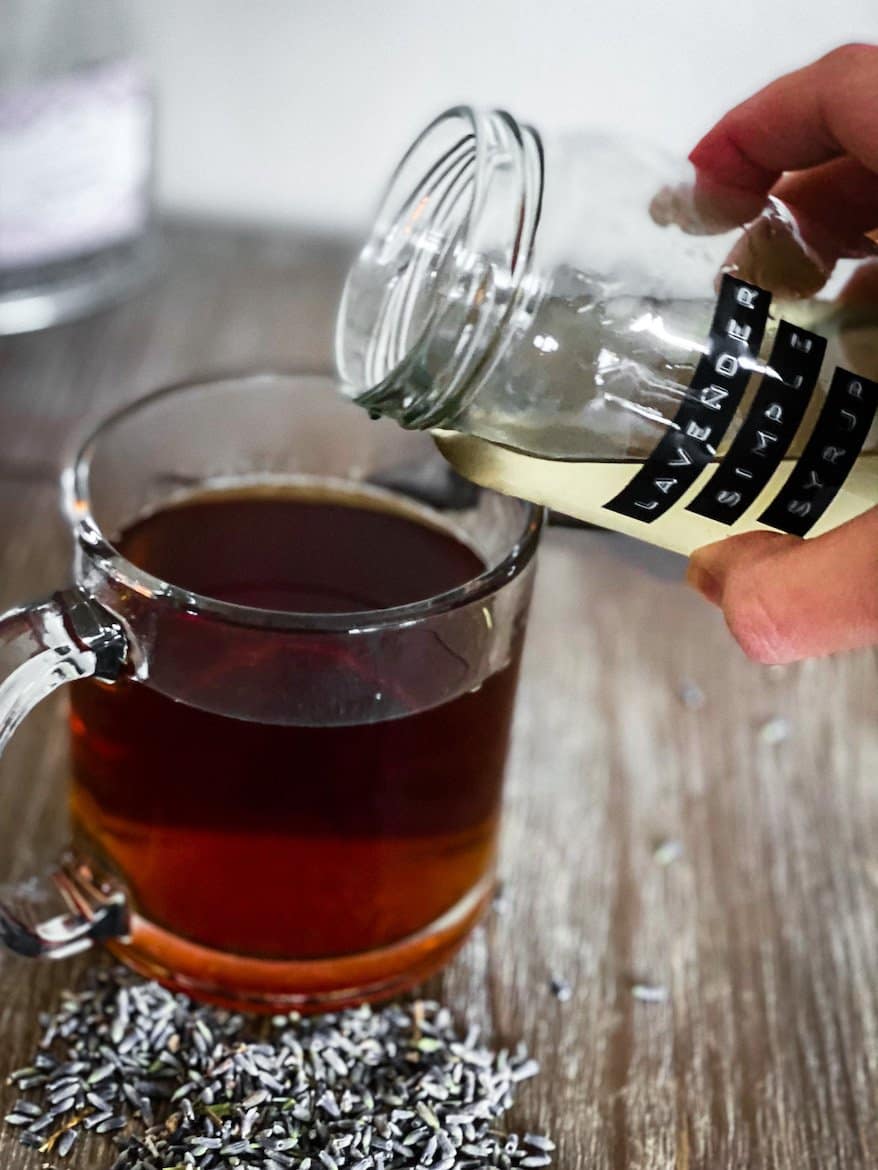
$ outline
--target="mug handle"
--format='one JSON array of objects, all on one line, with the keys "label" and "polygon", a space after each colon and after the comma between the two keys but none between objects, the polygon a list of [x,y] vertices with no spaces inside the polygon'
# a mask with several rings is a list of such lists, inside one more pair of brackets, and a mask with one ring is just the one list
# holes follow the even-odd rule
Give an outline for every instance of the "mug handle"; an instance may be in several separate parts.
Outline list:
[{"label": "mug handle", "polygon": [[[5,674],[0,683],[0,754],[22,720],[36,704],[63,683],[90,676],[110,684],[118,679],[128,658],[128,640],[120,621],[77,587],[57,593],[45,601],[10,611],[0,617],[0,666]],[[18,955],[59,959],[89,948],[95,940],[124,937],[128,932],[128,912],[123,893],[102,890],[83,873],[62,869],[52,877],[72,912],[37,923],[31,922],[27,909],[15,906],[10,900],[0,900],[0,942]]]}]

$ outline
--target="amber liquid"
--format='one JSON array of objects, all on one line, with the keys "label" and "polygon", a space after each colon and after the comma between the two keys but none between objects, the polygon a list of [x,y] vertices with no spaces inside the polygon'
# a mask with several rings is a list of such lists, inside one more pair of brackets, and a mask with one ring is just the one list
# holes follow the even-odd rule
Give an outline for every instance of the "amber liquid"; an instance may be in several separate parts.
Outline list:
[{"label": "amber liquid", "polygon": [[[270,959],[319,959],[357,954],[404,940],[433,923],[462,900],[491,870],[518,661],[514,659],[477,689],[438,706],[380,722],[327,726],[268,725],[220,715],[172,700],[133,680],[110,686],[88,680],[74,685],[72,706],[73,762],[72,807],[77,849],[126,881],[139,915],[181,938],[228,953]],[[197,499],[150,516],[131,527],[118,542],[128,559],[163,579],[204,595],[251,606],[321,613],[379,609],[424,599],[465,582],[484,568],[477,555],[452,534],[401,513],[329,499],[256,495]],[[422,671],[431,672],[430,646],[422,638],[411,645]],[[212,665],[199,660],[191,670],[203,672]]]}]

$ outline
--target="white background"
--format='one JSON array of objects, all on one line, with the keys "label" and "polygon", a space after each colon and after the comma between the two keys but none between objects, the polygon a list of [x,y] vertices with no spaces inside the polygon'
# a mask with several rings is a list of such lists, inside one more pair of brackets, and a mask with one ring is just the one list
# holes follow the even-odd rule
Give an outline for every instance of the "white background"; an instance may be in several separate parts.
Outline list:
[{"label": "white background", "polygon": [[135,28],[155,74],[161,107],[159,164],[161,201],[174,209],[343,229],[359,228],[366,222],[389,170],[411,138],[436,112],[458,101],[501,105],[545,128],[594,123],[638,131],[683,153],[726,108],[775,76],[847,40],[878,41],[878,0],[664,0],[338,0],[132,0]]}]

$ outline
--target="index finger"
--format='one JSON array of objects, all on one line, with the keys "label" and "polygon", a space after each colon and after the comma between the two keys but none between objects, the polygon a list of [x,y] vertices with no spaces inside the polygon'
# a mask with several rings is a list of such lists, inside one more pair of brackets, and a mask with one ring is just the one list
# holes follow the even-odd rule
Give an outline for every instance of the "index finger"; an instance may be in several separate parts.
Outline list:
[{"label": "index finger", "polygon": [[734,222],[743,223],[755,217],[764,205],[766,196],[784,172],[806,169],[846,154],[873,171],[878,171],[878,45],[850,44],[834,50],[812,64],[781,77],[729,112],[704,136],[689,156],[697,171],[696,189]]}]

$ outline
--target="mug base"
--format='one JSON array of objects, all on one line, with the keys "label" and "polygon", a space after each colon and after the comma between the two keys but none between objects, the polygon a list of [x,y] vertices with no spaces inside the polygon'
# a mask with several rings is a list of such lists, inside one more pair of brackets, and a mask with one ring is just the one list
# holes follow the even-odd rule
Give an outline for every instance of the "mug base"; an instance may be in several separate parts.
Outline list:
[{"label": "mug base", "polygon": [[488,906],[494,889],[494,879],[489,875],[444,915],[418,933],[389,946],[363,953],[316,960],[266,960],[221,952],[183,939],[133,913],[127,939],[107,941],[109,951],[131,969],[171,990],[236,1011],[276,1014],[293,1011],[305,1014],[333,1011],[349,1006],[393,998],[416,985],[444,966],[461,946]]}]

